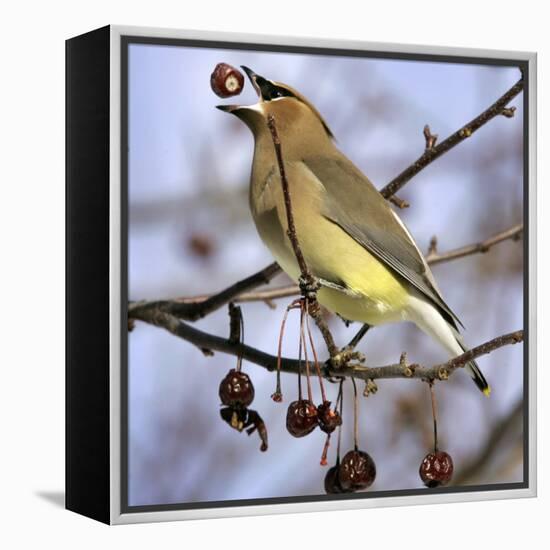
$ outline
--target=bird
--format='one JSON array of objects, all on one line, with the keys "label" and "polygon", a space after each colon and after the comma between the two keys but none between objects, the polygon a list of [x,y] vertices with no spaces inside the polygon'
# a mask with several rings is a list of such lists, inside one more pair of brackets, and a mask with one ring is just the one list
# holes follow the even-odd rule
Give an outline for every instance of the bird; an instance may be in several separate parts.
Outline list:
[{"label": "bird", "polygon": [[[307,266],[320,285],[317,295],[318,302],[344,319],[374,326],[388,323],[411,322],[441,345],[452,358],[468,350],[459,331],[464,328],[457,316],[445,302],[424,256],[405,225],[387,201],[370,181],[336,145],[333,133],[315,106],[302,94],[287,84],[266,79],[247,67],[242,67],[258,96],[258,102],[252,105],[217,105],[218,109],[236,116],[251,130],[254,138],[254,149],[249,188],[249,205],[257,231],[281,268],[297,283],[300,279],[301,273],[295,253],[287,233],[288,226],[281,178],[268,118],[272,117],[275,122],[291,198],[292,210],[298,241]],[[464,365],[478,388],[488,397],[491,389],[475,360]]]}]

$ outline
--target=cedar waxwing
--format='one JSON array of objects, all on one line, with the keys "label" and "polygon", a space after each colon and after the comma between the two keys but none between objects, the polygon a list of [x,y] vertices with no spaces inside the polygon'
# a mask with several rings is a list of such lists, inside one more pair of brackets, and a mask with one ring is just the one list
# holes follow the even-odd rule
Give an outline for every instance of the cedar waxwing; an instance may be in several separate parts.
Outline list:
[{"label": "cedar waxwing", "polygon": [[[260,236],[284,271],[296,282],[300,276],[300,270],[291,244],[286,234],[287,220],[281,181],[272,138],[267,122],[268,115],[273,114],[281,143],[282,153],[290,191],[297,236],[307,265],[321,285],[317,297],[321,304],[344,319],[375,325],[409,320],[441,344],[453,358],[466,350],[458,329],[461,322],[444,301],[425,259],[403,222],[365,175],[335,146],[332,132],[316,108],[302,95],[287,85],[268,80],[243,67],[259,97],[258,103],[250,106],[224,105],[217,108],[235,115],[249,127],[253,134],[255,142],[249,197],[251,212]],[[479,389],[489,396],[490,388],[475,361],[471,361],[466,367]]]}]

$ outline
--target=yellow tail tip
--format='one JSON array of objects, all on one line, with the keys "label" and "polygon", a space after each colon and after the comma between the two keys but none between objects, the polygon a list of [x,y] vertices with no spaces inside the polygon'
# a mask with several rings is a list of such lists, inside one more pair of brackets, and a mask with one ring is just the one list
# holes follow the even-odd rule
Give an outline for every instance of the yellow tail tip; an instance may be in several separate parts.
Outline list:
[{"label": "yellow tail tip", "polygon": [[484,395],[488,397],[490,397],[491,392],[491,388],[492,387],[488,386],[483,390]]}]

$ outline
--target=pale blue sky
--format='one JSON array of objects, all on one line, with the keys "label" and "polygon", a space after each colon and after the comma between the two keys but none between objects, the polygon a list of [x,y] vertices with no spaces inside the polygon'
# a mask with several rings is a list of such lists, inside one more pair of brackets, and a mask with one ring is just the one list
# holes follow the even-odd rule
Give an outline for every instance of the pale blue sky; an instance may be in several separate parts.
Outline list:
[{"label": "pale blue sky", "polygon": [[[209,76],[218,61],[248,66],[267,78],[285,82],[300,90],[318,107],[336,136],[338,145],[379,188],[422,153],[424,123],[443,139],[490,104],[520,77],[516,68],[202,49],[169,46],[131,45],[129,60],[129,199],[130,203],[129,290],[131,299],[190,295],[218,290],[264,266],[272,260],[256,233],[247,209],[246,194],[253,144],[248,130],[238,120],[214,108],[218,103],[255,102],[255,94],[248,84],[240,97],[222,101],[210,91]],[[270,450],[259,454],[257,437],[234,433],[219,417],[218,383],[235,360],[220,354],[208,359],[189,345],[153,327],[139,326],[130,336],[130,504],[144,504],[322,493],[323,470],[316,466],[323,442],[319,432],[301,440],[292,439],[284,430],[284,408],[268,400],[274,386],[274,375],[244,363],[256,386],[255,406],[268,423]],[[422,172],[401,193],[413,206],[400,214],[423,249],[432,235],[437,233],[442,250],[466,244],[521,221],[522,165],[522,100],[516,100],[517,112],[515,119],[497,118],[466,142]],[[489,258],[471,258],[433,269],[446,299],[468,327],[464,337],[474,345],[506,331],[522,328],[522,287],[519,272],[508,265],[521,255],[520,244],[506,243]],[[465,375],[442,387],[441,431],[459,464],[478,448],[495,418],[509,410],[521,392],[522,347],[517,345],[479,362],[495,389],[491,401],[482,401]],[[379,466],[375,490],[418,487],[417,469],[424,447],[404,427],[395,449],[385,426],[391,425],[397,401],[423,389],[407,381],[383,384],[377,397],[361,402],[363,437]],[[444,354],[413,326],[403,325],[375,329],[361,346],[372,365],[394,362],[405,348],[416,361],[444,360]],[[247,342],[273,354],[285,301],[273,312],[260,303],[244,306]],[[197,231],[215,239],[216,253],[208,261],[195,258],[185,247],[186,238]],[[225,309],[200,322],[199,326],[221,335],[228,333]],[[296,355],[292,319],[284,353]],[[337,324],[333,328],[342,344],[354,331]],[[294,378],[284,379],[290,396],[294,391]],[[517,467],[506,479],[514,479],[519,475]]]}]

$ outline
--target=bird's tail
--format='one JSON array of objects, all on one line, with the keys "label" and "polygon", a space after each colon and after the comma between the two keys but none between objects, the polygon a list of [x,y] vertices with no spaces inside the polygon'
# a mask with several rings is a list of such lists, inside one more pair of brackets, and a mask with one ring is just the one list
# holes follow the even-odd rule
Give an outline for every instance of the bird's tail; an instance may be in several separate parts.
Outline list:
[{"label": "bird's tail", "polygon": [[[472,360],[465,365],[465,369],[466,369],[476,385],[486,396],[490,396],[491,388],[475,360]],[[469,350],[467,348],[464,344],[459,334],[456,340],[460,347],[463,353]]]},{"label": "bird's tail", "polygon": [[[451,357],[455,357],[464,353],[467,349],[459,332],[451,325],[443,317],[435,307],[425,299],[414,296],[411,299],[408,314],[409,319],[415,323],[418,327],[441,344],[450,353]],[[472,360],[465,365],[465,368],[473,380],[476,385],[486,396],[490,395],[491,389],[475,360]]]}]

